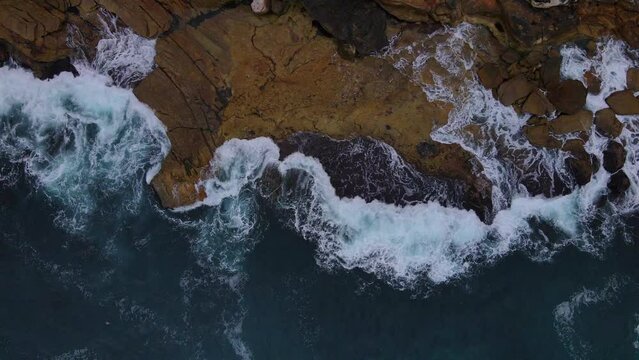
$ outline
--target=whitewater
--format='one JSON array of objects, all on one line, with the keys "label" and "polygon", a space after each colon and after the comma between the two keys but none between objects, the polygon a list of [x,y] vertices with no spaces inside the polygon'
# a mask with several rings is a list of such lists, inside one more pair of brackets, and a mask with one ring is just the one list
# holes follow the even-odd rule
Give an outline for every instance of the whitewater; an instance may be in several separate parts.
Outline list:
[{"label": "whitewater", "polygon": [[[189,242],[198,264],[214,274],[213,279],[228,285],[234,297],[232,309],[223,312],[225,334],[239,358],[252,358],[252,352],[242,338],[242,326],[247,312],[242,300],[246,282],[244,264],[267,227],[265,213],[275,213],[280,222],[313,245],[317,264],[324,270],[368,273],[398,291],[434,287],[475,275],[512,253],[520,253],[535,261],[549,261],[571,246],[596,257],[602,255],[617,236],[625,237],[625,218],[637,211],[639,192],[639,116],[619,116],[625,127],[619,139],[628,151],[624,169],[632,184],[622,201],[603,203],[610,175],[601,167],[586,186],[577,187],[565,169],[566,151],[532,148],[521,132],[528,117],[500,104],[472,73],[477,49],[473,25],[463,24],[428,35],[419,43],[400,48],[394,42],[379,56],[389,61],[421,87],[427,100],[444,100],[455,105],[447,124],[434,130],[432,137],[439,142],[458,144],[474,155],[493,187],[493,214],[484,223],[475,212],[459,208],[453,199],[446,199],[439,183],[423,177],[389,146],[374,139],[339,140],[352,144],[341,161],[369,146],[380,149],[370,161],[390,168],[384,187],[408,194],[426,189],[430,200],[395,204],[371,199],[370,193],[351,197],[341,197],[326,169],[317,158],[298,152],[282,157],[278,145],[270,138],[231,139],[216,149],[208,176],[195,185],[205,190],[206,199],[176,210],[153,209],[176,228],[195,233]],[[27,174],[36,190],[42,191],[59,210],[55,223],[72,234],[81,234],[103,214],[106,202],[121,209],[126,216],[137,217],[143,204],[145,191],[171,149],[165,128],[150,108],[136,99],[130,87],[154,70],[155,40],[141,38],[128,29],[117,29],[116,20],[105,15],[103,39],[98,43],[97,56],[90,61],[79,51],[74,63],[80,75],[63,73],[49,80],[40,80],[14,64],[0,68],[0,157]],[[584,73],[593,68],[602,81],[602,92],[587,98],[587,109],[594,111],[607,107],[603,99],[611,93],[624,88],[626,69],[638,65],[638,56],[619,40],[600,39],[594,57],[573,44],[562,48],[562,78],[584,81]],[[575,336],[574,317],[582,306],[607,301],[619,287],[615,277],[599,291],[584,290],[555,307],[555,328],[567,348],[578,358],[586,349]],[[556,197],[530,196],[521,182],[536,167],[539,176],[556,175],[573,190],[570,194]],[[133,302],[122,301],[117,303],[125,317],[141,317],[161,328],[174,342],[188,343],[185,335],[162,323],[155,313]],[[425,84],[418,75],[430,60],[437,61],[462,87],[451,92],[450,79],[434,77],[435,83]],[[584,148],[602,162],[607,140],[593,131]],[[185,272],[180,281],[187,303],[201,280]],[[15,167],[0,168],[0,183],[6,187],[18,178]],[[463,127],[479,123],[483,134],[481,142],[464,135]],[[358,191],[380,187],[371,178],[368,186],[357,187]],[[82,41],[77,36],[69,41],[80,48]],[[443,34],[448,41],[432,41]],[[524,152],[525,159],[513,156]]]}]

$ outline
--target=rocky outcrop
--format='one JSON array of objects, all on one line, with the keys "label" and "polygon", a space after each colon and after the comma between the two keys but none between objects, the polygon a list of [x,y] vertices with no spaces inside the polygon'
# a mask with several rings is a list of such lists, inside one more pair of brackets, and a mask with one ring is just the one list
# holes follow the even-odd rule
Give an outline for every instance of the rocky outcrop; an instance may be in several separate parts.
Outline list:
[{"label": "rocky outcrop", "polygon": [[[637,45],[639,11],[626,0],[592,6],[594,0],[584,0],[567,6],[538,9],[523,0],[351,0],[248,1],[218,0],[73,0],[57,1],[11,0],[0,2],[0,62],[10,54],[45,78],[61,71],[73,71],[68,58],[72,51],[66,45],[69,25],[74,27],[91,43],[97,42],[100,8],[116,14],[120,22],[144,36],[157,38],[157,68],[134,89],[137,96],[152,107],[167,126],[173,149],[152,184],[166,207],[174,207],[192,203],[205,195],[195,184],[209,172],[209,163],[216,148],[229,138],[267,136],[282,141],[298,131],[319,132],[338,138],[369,136],[390,143],[405,159],[427,174],[463,182],[473,208],[490,201],[490,185],[482,178],[472,157],[459,146],[432,142],[429,135],[433,126],[446,123],[452,104],[427,101],[420,89],[385,60],[367,55],[380,51],[388,42],[388,36],[399,31],[417,37],[436,29],[438,25],[466,21],[487,26],[501,45],[491,38],[480,51],[498,54],[493,62],[480,61],[479,79],[504,104],[513,106],[517,112],[535,114],[523,131],[533,145],[566,150],[575,155],[568,165],[580,184],[588,180],[594,165],[583,149],[593,117],[583,109],[587,88],[577,81],[562,81],[559,72],[561,60],[555,44],[570,40],[613,34]],[[619,133],[619,124],[603,113],[594,120],[598,131],[612,137]],[[626,93],[621,101],[608,98],[612,110],[622,115],[633,102]],[[597,79],[586,77],[588,91],[597,92]],[[421,76],[427,77],[441,70],[431,63]],[[556,137],[570,132],[579,137],[562,143]],[[407,26],[397,19],[427,23],[423,26]],[[628,87],[633,90],[636,74],[628,72]],[[563,114],[555,119],[547,119],[557,111]]]},{"label": "rocky outcrop", "polygon": [[[248,138],[263,136],[284,139],[298,131],[319,132],[337,138],[356,136],[369,136],[388,142],[406,159],[428,174],[464,180],[472,188],[477,181],[469,161],[470,155],[455,145],[437,144],[436,151],[428,156],[419,155],[418,144],[430,142],[429,135],[434,122],[446,122],[450,104],[428,102],[419,89],[384,60],[372,57],[350,60],[336,56],[337,46],[332,40],[321,35],[308,16],[298,7],[279,17],[255,17],[247,7],[239,7],[224,12],[195,26],[188,26],[158,40],[157,69],[135,89],[136,95],[152,107],[167,126],[173,146],[171,154],[153,183],[165,206],[174,207],[190,203],[204,194],[194,186],[201,176],[205,176],[215,148],[230,138]],[[475,188],[475,193],[486,192]]]}]

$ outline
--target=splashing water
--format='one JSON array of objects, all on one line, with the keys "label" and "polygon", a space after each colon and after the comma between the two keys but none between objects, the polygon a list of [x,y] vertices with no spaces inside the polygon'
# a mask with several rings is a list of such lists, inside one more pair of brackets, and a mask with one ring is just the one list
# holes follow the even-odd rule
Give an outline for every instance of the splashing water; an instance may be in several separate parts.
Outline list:
[{"label": "splashing water", "polygon": [[[468,273],[479,266],[489,264],[514,251],[523,251],[536,260],[546,260],[569,244],[587,252],[600,255],[619,228],[620,207],[631,208],[626,205],[609,204],[602,208],[594,206],[607,192],[608,173],[601,169],[586,186],[575,188],[571,176],[566,171],[565,161],[570,155],[562,150],[540,149],[530,145],[521,130],[528,116],[518,116],[511,107],[505,107],[480,85],[472,70],[475,53],[481,49],[475,46],[475,27],[467,24],[431,34],[420,43],[401,48],[390,48],[383,56],[390,59],[420,85],[428,99],[447,101],[455,105],[448,122],[434,131],[433,138],[441,142],[457,143],[474,154],[481,163],[484,173],[494,184],[495,215],[492,224],[485,224],[472,212],[442,205],[436,201],[400,206],[359,198],[342,198],[337,195],[328,175],[317,159],[296,152],[280,161],[278,147],[269,139],[232,140],[217,149],[211,178],[201,184],[206,190],[208,198],[200,204],[217,205],[224,199],[234,199],[245,189],[259,187],[257,180],[274,168],[282,179],[276,190],[271,189],[271,199],[285,215],[283,220],[305,238],[317,243],[317,262],[327,268],[362,269],[400,288],[413,287],[424,279],[432,283],[441,283]],[[621,41],[601,40],[598,55],[591,59],[602,79],[603,94],[617,87],[620,77],[612,74],[634,64]],[[534,172],[557,177],[574,189],[571,194],[553,198],[532,197],[520,183]],[[574,52],[565,54],[564,75],[583,73],[572,68],[584,54]],[[585,148],[601,159],[604,140],[594,132]],[[423,82],[420,74],[432,67],[433,61],[446,70],[447,75],[431,74],[432,82]],[[463,133],[468,124],[479,124],[482,135],[480,141]],[[637,171],[633,161],[627,161],[625,170],[632,175],[633,188],[636,183]],[[636,205],[636,196],[629,195],[626,201]],[[434,41],[433,36],[443,36],[447,41]],[[631,131],[627,128],[622,136],[627,137]],[[595,104],[595,99],[588,97],[589,104]],[[458,81],[458,86],[452,86],[451,81]],[[634,119],[624,118],[626,124]]]},{"label": "splashing water", "polygon": [[69,47],[76,50],[76,57],[73,65],[81,72],[97,72],[110,77],[114,85],[124,88],[129,88],[146,77],[154,69],[156,52],[155,48],[156,40],[145,38],[136,34],[129,28],[118,26],[118,17],[102,9],[98,18],[102,26],[100,33],[101,37],[96,46],[96,52],[93,59],[89,61],[83,49],[87,46],[80,31],[70,24],[68,42]]}]

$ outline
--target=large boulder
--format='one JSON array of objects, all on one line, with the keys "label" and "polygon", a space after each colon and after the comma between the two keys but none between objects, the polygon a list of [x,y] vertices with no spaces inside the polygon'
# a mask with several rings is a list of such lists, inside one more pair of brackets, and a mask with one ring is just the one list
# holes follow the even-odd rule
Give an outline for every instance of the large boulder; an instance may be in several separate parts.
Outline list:
[{"label": "large boulder", "polygon": [[594,122],[596,127],[596,131],[601,134],[610,138],[614,138],[618,137],[621,133],[623,129],[624,125],[618,119],[616,115],[612,109],[606,108],[596,112]]},{"label": "large boulder", "polygon": [[329,33],[342,43],[353,46],[359,54],[368,54],[381,49],[389,43],[386,36],[386,15],[382,9],[372,1],[364,0],[300,0],[312,17]]},{"label": "large boulder", "polygon": [[550,88],[547,95],[549,100],[557,109],[559,111],[566,114],[575,114],[584,107],[587,95],[587,90],[581,82],[576,80],[564,80],[555,87]]},{"label": "large boulder", "polygon": [[576,132],[589,132],[593,123],[593,117],[592,112],[585,110],[581,110],[576,113],[571,115],[561,115],[550,122],[551,131],[555,134],[560,135]]},{"label": "large boulder", "polygon": [[548,115],[555,111],[554,107],[546,97],[541,90],[538,89],[530,93],[530,94],[524,103],[522,109],[524,112],[539,116]]},{"label": "large boulder", "polygon": [[499,86],[498,93],[498,98],[503,105],[509,106],[513,104],[514,102],[527,96],[535,89],[534,84],[527,80],[526,77],[520,74],[506,81]]},{"label": "large boulder", "polygon": [[548,120],[543,118],[539,118],[533,117],[528,122],[524,129],[524,133],[528,140],[531,144],[537,147],[556,148],[560,148],[562,144],[559,140],[552,136],[550,129],[550,125]]},{"label": "large boulder", "polygon": [[626,156],[626,152],[622,144],[615,141],[609,141],[607,147],[603,153],[603,166],[606,171],[613,173],[621,169],[625,162]]},{"label": "large boulder", "polygon": [[631,90],[624,90],[615,92],[608,96],[605,101],[616,114],[621,115],[635,115],[639,114],[639,99],[636,98]]},{"label": "large boulder", "polygon": [[496,64],[489,63],[480,68],[477,73],[481,84],[485,87],[489,89],[494,89],[498,87],[507,77],[507,72],[506,72]]}]

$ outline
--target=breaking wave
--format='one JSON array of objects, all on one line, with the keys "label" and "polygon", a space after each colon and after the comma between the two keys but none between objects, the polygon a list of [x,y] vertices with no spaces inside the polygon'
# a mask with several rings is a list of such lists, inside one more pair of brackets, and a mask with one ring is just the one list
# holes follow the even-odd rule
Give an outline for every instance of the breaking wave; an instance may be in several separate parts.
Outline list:
[{"label": "breaking wave", "polygon": [[[494,217],[490,224],[483,223],[474,212],[443,205],[436,198],[418,203],[389,204],[361,193],[357,196],[339,196],[323,163],[316,158],[297,152],[280,159],[279,147],[269,139],[231,140],[217,149],[210,178],[199,185],[206,189],[207,197],[201,204],[217,206],[227,199],[234,199],[247,188],[259,190],[283,215],[283,221],[308,240],[317,243],[317,262],[327,268],[362,269],[401,288],[412,287],[424,280],[437,284],[464,275],[481,265],[486,265],[514,251],[522,251],[537,260],[547,260],[568,244],[594,254],[601,254],[619,229],[620,217],[636,207],[637,166],[631,149],[624,169],[631,176],[632,188],[624,202],[597,205],[607,193],[606,185],[610,175],[601,168],[587,185],[578,188],[566,170],[565,161],[571,154],[560,150],[541,149],[531,146],[521,131],[528,118],[501,104],[478,81],[471,70],[476,54],[475,26],[463,24],[458,27],[435,32],[420,43],[401,48],[390,48],[384,56],[419,83],[429,100],[443,100],[456,105],[447,124],[436,129],[432,137],[441,142],[456,143],[474,154],[481,163],[485,175],[493,184]],[[635,64],[629,55],[623,42],[606,39],[600,42],[597,55],[589,60],[602,78],[602,91],[598,98],[589,95],[588,104],[593,111],[602,107],[597,99],[623,86],[620,76],[614,75]],[[522,184],[530,173],[559,179],[573,190],[567,195],[553,197],[531,196]],[[574,69],[573,58],[586,56],[574,47],[566,47],[562,52],[564,56],[563,77],[579,78],[583,73]],[[633,148],[637,117],[622,117],[626,127],[621,138],[627,147]],[[601,161],[605,140],[593,131],[585,148]],[[412,169],[392,149],[379,157],[407,173]],[[418,74],[432,68],[432,60],[447,70],[447,77],[433,73],[431,83],[423,83]],[[463,129],[470,124],[479,125],[482,133],[481,140],[465,135]],[[405,186],[389,175],[386,180],[393,186]],[[443,36],[446,41],[433,41],[434,36]],[[349,150],[358,157],[357,146]],[[454,87],[449,81],[458,81]]]}]

